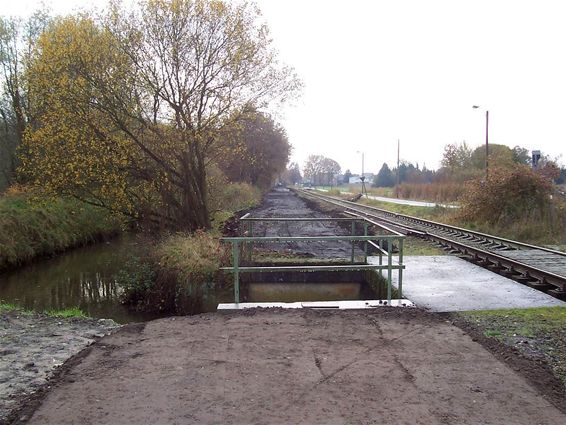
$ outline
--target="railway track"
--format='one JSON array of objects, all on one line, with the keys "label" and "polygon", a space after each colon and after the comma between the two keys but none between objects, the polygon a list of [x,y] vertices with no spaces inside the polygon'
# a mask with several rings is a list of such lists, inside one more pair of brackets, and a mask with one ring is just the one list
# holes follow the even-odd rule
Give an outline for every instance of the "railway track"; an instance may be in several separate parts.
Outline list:
[{"label": "railway track", "polygon": [[338,198],[325,195],[311,191],[298,190],[303,196],[332,204],[344,208],[347,213],[360,216],[386,224],[402,233],[423,238],[452,253],[481,266],[531,287],[545,292],[559,299],[566,300],[566,253],[543,247],[527,244],[461,228],[388,211],[378,208],[359,204]]}]

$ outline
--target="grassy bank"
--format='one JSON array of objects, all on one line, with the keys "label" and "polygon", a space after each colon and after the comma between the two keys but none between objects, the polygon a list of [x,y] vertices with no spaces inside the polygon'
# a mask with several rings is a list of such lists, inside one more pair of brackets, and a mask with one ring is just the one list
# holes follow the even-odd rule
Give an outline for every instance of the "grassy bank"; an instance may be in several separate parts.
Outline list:
[{"label": "grassy bank", "polygon": [[541,361],[548,365],[556,376],[566,385],[566,307],[546,307],[542,308],[522,309],[511,309],[465,312],[457,314],[471,326],[481,332],[485,337],[492,338],[519,351],[526,357]]},{"label": "grassy bank", "polygon": [[122,221],[105,210],[85,204],[73,199],[63,198],[46,198],[29,193],[12,191],[0,197],[0,270],[20,265],[37,257],[49,255],[77,246],[85,244],[117,234],[121,229]]}]

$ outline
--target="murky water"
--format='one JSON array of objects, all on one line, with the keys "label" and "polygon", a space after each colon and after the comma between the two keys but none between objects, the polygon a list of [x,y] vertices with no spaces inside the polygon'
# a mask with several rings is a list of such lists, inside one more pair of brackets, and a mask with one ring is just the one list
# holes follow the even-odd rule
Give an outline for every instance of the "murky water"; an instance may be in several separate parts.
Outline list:
[{"label": "murky water", "polygon": [[0,274],[0,301],[7,303],[12,303],[30,310],[40,311],[78,307],[90,316],[98,318],[111,318],[120,323],[140,321],[156,317],[130,310],[120,303],[121,288],[116,284],[115,276],[121,269],[128,258],[128,254],[139,250],[139,240],[133,235],[125,235],[111,241],[75,249],[50,259],[42,260],[17,270]]},{"label": "murky water", "polygon": [[369,299],[374,297],[367,285],[355,282],[343,283],[344,282],[336,283],[331,282],[325,283],[299,283],[270,282],[266,283],[249,283],[247,290],[247,302],[286,302],[309,301],[329,301],[352,300]]},{"label": "murky water", "polygon": [[[97,318],[110,318],[120,323],[137,322],[157,318],[157,315],[138,312],[120,303],[122,288],[116,283],[116,275],[132,255],[141,250],[141,244],[146,242],[132,235],[125,235],[112,241],[75,249],[50,259],[42,260],[17,270],[0,274],[0,302],[15,304],[26,309],[37,311],[58,310],[74,307],[78,307],[90,316]],[[279,282],[242,283],[242,302],[277,301],[284,302],[307,301],[376,299],[376,295],[367,284],[344,282],[302,283],[301,282]],[[213,283],[198,289],[198,293],[190,310],[192,314],[216,311],[218,303],[233,302],[233,288],[217,288]]]}]

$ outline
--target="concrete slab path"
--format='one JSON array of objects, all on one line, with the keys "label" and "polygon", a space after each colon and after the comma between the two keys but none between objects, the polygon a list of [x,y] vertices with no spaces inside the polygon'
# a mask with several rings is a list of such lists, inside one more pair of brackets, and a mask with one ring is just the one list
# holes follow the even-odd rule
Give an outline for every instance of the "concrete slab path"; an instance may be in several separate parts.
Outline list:
[{"label": "concrete slab path", "polygon": [[[539,291],[504,277],[457,257],[445,255],[446,256],[411,256],[405,257],[404,262],[406,266],[403,276],[403,295],[420,307],[439,312],[497,309],[504,308],[525,308],[555,306],[566,306],[566,303]],[[397,273],[394,273],[394,285],[397,285]]]}]

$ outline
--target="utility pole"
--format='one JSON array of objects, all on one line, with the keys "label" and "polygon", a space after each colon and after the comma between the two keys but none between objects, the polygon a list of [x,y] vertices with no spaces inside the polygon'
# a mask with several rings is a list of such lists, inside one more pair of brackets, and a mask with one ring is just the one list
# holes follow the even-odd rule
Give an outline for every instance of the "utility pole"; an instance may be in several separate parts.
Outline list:
[{"label": "utility pole", "polygon": [[[485,115],[486,119],[485,132],[485,179],[487,181],[489,174],[489,120],[489,110],[486,109],[486,113]],[[472,108],[477,109],[481,107],[477,105],[473,105]]]},{"label": "utility pole", "polygon": [[399,198],[399,190],[398,188],[400,183],[399,180],[400,176],[399,172],[400,162],[400,141],[398,138],[398,147],[397,164],[396,181],[396,185],[395,192],[396,198]]},{"label": "utility pole", "polygon": [[486,110],[486,142],[485,146],[486,150],[485,155],[486,153],[485,161],[486,181],[487,182],[489,175],[489,160],[488,162],[489,152],[488,144],[489,136],[489,112],[490,111]]}]

